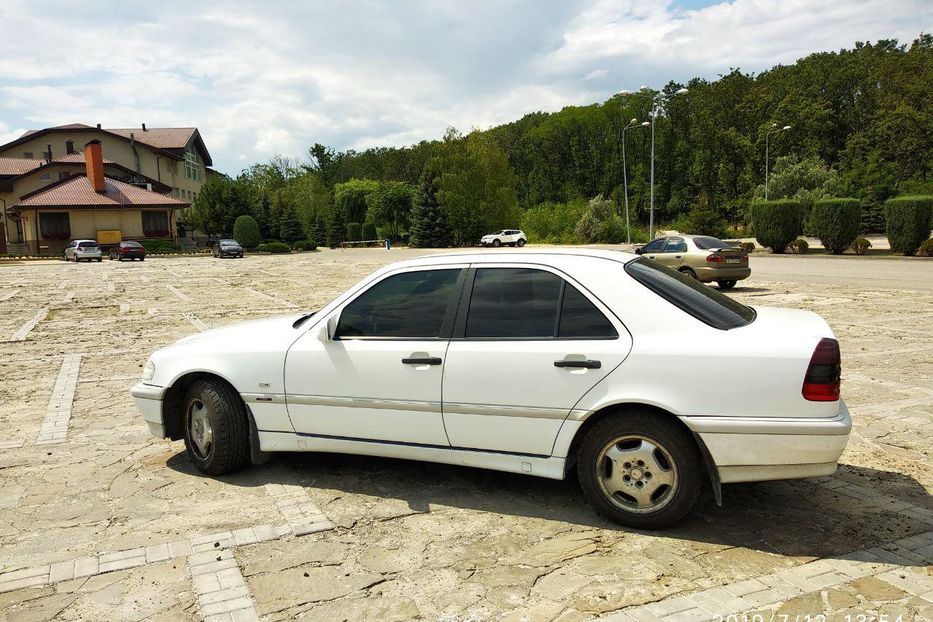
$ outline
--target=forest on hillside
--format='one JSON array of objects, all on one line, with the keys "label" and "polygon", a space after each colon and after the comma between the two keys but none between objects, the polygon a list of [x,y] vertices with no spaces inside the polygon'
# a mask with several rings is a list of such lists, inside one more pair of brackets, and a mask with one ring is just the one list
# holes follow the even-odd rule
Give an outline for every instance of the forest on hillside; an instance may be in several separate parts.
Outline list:
[{"label": "forest on hillside", "polygon": [[[437,245],[475,243],[482,234],[520,225],[533,241],[569,242],[622,241],[623,190],[622,133],[634,118],[637,122],[624,134],[629,207],[640,240],[648,219],[651,128],[639,125],[650,117],[653,91],[614,96],[602,103],[567,107],[555,113],[536,112],[504,125],[462,133],[450,127],[443,137],[406,147],[382,147],[359,151],[337,151],[320,143],[310,147],[304,162],[277,157],[230,177],[214,174],[197,198],[185,224],[211,234],[229,234],[238,215],[252,215],[264,240],[310,240],[331,245],[363,233]],[[861,227],[864,232],[884,230],[883,202],[892,196],[933,193],[933,36],[924,34],[908,45],[892,40],[856,44],[852,49],[812,54],[789,66],[777,66],[754,76],[737,69],[712,81],[696,78],[685,84],[669,83],[660,94],[667,100],[655,122],[655,220],[709,231],[744,226],[752,201],[763,197],[766,134],[777,127],[769,136],[769,199],[792,198],[812,202],[823,197],[851,197],[861,201]]]}]

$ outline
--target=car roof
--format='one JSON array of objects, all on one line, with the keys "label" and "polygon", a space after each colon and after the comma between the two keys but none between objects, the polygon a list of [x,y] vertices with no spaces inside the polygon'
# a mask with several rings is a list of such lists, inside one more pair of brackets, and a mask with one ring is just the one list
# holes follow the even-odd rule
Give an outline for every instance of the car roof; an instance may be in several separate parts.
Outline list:
[{"label": "car roof", "polygon": [[566,263],[581,259],[603,259],[622,263],[626,263],[639,257],[635,254],[622,251],[587,248],[557,248],[544,250],[483,251],[479,250],[457,250],[430,255],[425,255],[391,264],[392,268],[403,267],[407,265],[417,266],[426,264],[428,259],[433,264],[492,263],[514,262],[523,263]]}]

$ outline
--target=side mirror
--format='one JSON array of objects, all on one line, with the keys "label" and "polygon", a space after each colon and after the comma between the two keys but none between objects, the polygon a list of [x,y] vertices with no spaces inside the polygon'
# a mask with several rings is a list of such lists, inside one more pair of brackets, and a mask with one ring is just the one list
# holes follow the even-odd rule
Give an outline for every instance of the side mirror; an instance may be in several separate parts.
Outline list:
[{"label": "side mirror", "polygon": [[636,254],[641,255],[643,252],[643,247],[639,247],[634,250],[635,255]]},{"label": "side mirror", "polygon": [[328,318],[326,322],[321,325],[318,330],[318,339],[323,343],[327,343],[334,340],[336,334],[339,317],[339,315],[333,315]]}]

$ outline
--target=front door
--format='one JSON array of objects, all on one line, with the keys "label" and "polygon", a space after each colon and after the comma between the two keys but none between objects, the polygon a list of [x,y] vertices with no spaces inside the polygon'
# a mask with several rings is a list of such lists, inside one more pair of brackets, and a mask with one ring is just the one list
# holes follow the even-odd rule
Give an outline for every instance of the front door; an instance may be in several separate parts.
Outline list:
[{"label": "front door", "polygon": [[376,282],[321,322],[336,319],[334,335],[328,340],[319,339],[317,330],[311,330],[296,342],[288,352],[285,367],[285,388],[289,414],[296,433],[349,439],[402,442],[445,447],[449,446],[441,414],[441,392],[447,345],[460,292],[462,266],[434,270],[414,269],[391,274]]},{"label": "front door", "polygon": [[684,257],[687,252],[687,245],[685,239],[678,237],[668,237],[662,252],[658,254],[656,261],[657,261],[668,267],[676,270],[683,265]]},{"label": "front door", "polygon": [[465,317],[459,317],[447,352],[443,388],[444,421],[451,446],[550,456],[560,427],[580,398],[624,360],[632,344],[627,330],[597,300],[559,274],[544,267],[477,267],[472,284],[463,292],[469,301]]}]

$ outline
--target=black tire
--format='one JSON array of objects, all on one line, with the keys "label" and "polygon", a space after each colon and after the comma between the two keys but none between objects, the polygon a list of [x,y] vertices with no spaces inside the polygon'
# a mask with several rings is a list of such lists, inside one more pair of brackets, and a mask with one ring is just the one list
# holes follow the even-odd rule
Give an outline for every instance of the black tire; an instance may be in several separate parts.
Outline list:
[{"label": "black tire", "polygon": [[679,271],[689,277],[695,280],[699,279],[696,273],[693,269],[689,268],[681,268]]},{"label": "black tire", "polygon": [[523,247],[526,243],[527,242],[523,239],[521,239],[517,241],[517,246],[519,247]]},{"label": "black tire", "polygon": [[[188,456],[200,471],[209,475],[221,475],[241,468],[249,460],[249,428],[245,407],[239,395],[227,384],[219,380],[209,379],[196,381],[187,391],[183,405],[184,440]],[[210,443],[205,443],[203,435],[199,434],[200,428],[193,429],[193,420],[199,412],[204,414],[210,426]],[[192,434],[199,436],[196,441]]]},{"label": "black tire", "polygon": [[144,261],[145,259],[145,257],[140,257],[139,259],[140,261]]},{"label": "black tire", "polygon": [[[672,525],[683,519],[695,506],[702,487],[702,465],[699,453],[692,439],[675,421],[660,415],[641,411],[610,416],[598,422],[586,434],[579,449],[577,467],[580,484],[589,502],[600,515],[619,524],[636,528],[657,529]],[[624,470],[621,464],[618,471],[610,471],[616,467],[615,462],[602,454],[614,445],[616,449],[638,441],[636,436],[656,445],[657,467],[669,466],[665,471],[669,478],[672,472],[674,485],[660,485],[649,499],[658,506],[652,510],[650,505],[642,509],[630,507],[635,498],[626,496],[624,492],[607,493],[601,482],[618,474],[623,487],[639,485],[638,490],[651,485],[652,474],[648,469],[653,467],[624,462],[633,468]],[[617,445],[612,441],[626,439]],[[636,472],[640,480],[634,479]]]},{"label": "black tire", "polygon": [[733,280],[719,280],[718,283],[719,289],[725,290],[732,289],[736,285],[737,281]]},{"label": "black tire", "polygon": [[492,246],[497,248],[501,246],[501,242],[499,239],[495,239],[492,243]]},{"label": "black tire", "polygon": [[95,260],[98,262],[102,262],[102,257],[98,258]]}]

